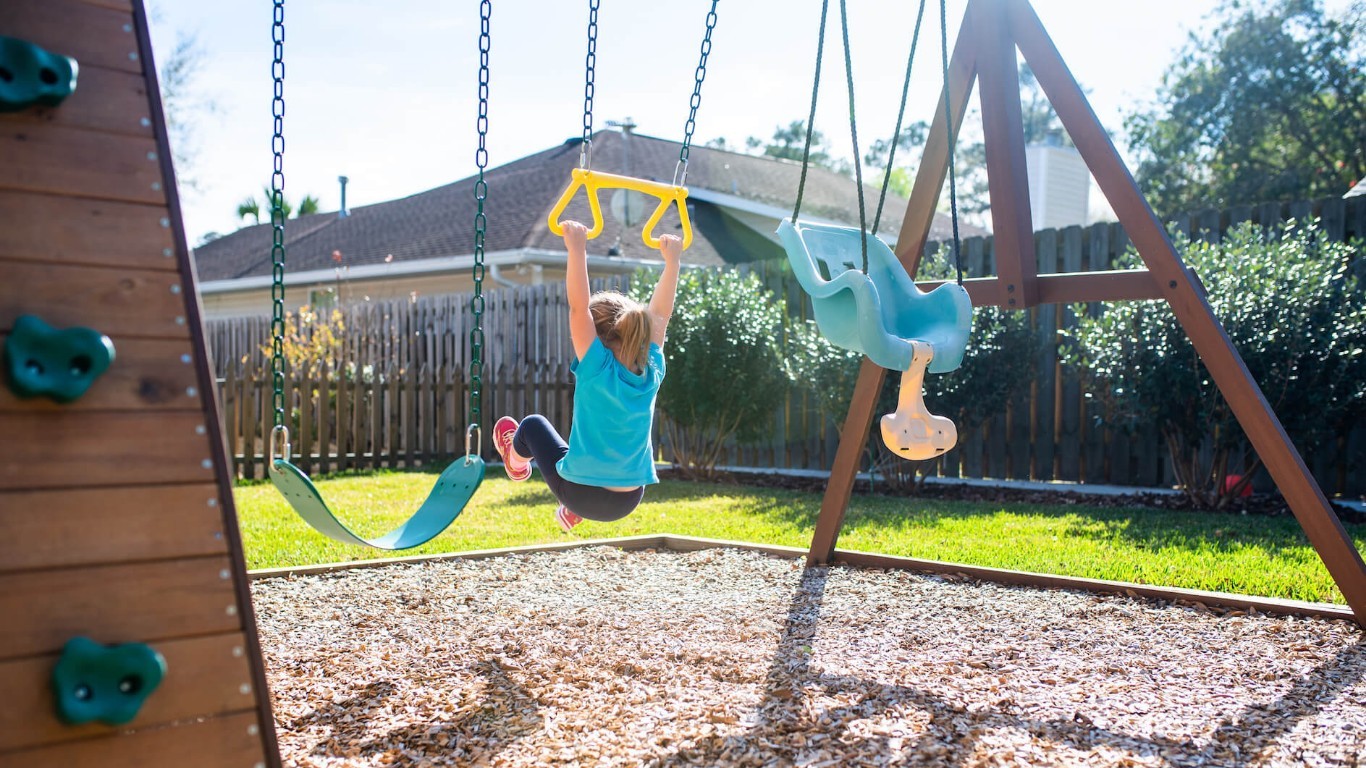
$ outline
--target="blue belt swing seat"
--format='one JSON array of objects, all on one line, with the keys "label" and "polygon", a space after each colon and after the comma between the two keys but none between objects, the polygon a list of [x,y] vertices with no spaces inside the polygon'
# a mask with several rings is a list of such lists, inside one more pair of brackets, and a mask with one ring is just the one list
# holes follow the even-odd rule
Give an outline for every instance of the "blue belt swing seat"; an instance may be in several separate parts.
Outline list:
[{"label": "blue belt swing seat", "polygon": [[310,478],[291,462],[291,445],[285,419],[283,340],[284,323],[285,223],[283,208],[284,166],[283,116],[284,112],[283,81],[283,0],[277,0],[273,36],[276,41],[273,73],[275,89],[272,189],[273,263],[272,305],[274,426],[268,438],[268,476],[291,507],[308,526],[338,542],[387,550],[402,550],[421,546],[442,533],[463,511],[484,479],[486,467],[481,455],[481,385],[484,299],[482,292],[485,246],[487,182],[484,177],[488,158],[486,149],[490,29],[490,3],[481,4],[480,62],[477,131],[479,141],[476,157],[474,252],[471,347],[468,427],[466,431],[466,455],[446,467],[422,505],[394,529],[378,537],[363,537],[352,530],[333,511]]},{"label": "blue belt swing seat", "polygon": [[[956,427],[950,419],[929,413],[923,401],[922,389],[924,372],[947,373],[961,366],[971,328],[972,303],[962,283],[952,147],[949,152],[949,182],[958,283],[945,283],[928,292],[921,291],[885,242],[876,236],[903,120],[906,97],[925,4],[921,1],[907,66],[901,106],[886,165],[886,172],[871,233],[867,231],[854,105],[853,79],[845,2],[840,4],[860,228],[797,221],[810,158],[810,143],[818,95],[828,0],[823,0],[815,78],[801,176],[793,216],[780,222],[777,232],[798,282],[810,296],[818,328],[831,344],[864,354],[879,366],[903,372],[896,411],[883,416],[880,423],[884,443],[896,454],[913,461],[934,458],[951,449],[957,442]],[[945,98],[948,91],[947,43],[943,58]],[[946,28],[941,13],[941,36],[946,42]]]}]

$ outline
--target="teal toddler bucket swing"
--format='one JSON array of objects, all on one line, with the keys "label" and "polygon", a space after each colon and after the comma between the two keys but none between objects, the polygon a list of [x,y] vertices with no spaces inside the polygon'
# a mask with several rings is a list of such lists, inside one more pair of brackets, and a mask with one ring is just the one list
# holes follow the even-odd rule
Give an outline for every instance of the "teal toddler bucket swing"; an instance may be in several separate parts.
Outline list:
[{"label": "teal toddler bucket swing", "polygon": [[309,477],[291,462],[289,432],[285,424],[283,335],[284,329],[284,279],[285,251],[283,197],[283,117],[284,113],[283,80],[284,0],[275,0],[273,33],[274,47],[274,132],[273,136],[274,170],[272,177],[273,274],[272,361],[274,424],[268,442],[268,476],[300,518],[318,532],[339,542],[387,550],[404,550],[424,545],[448,528],[467,506],[485,476],[485,464],[481,456],[481,401],[484,299],[482,292],[486,215],[484,209],[488,189],[484,174],[487,163],[486,142],[489,70],[488,65],[490,0],[481,1],[478,138],[476,157],[478,174],[474,189],[477,207],[474,230],[474,295],[470,306],[475,319],[470,334],[471,357],[465,456],[448,465],[421,506],[394,530],[375,538],[358,535],[333,511]]},{"label": "teal toddler bucket swing", "polygon": [[[910,460],[928,460],[949,451],[957,442],[957,429],[951,420],[928,412],[921,393],[924,373],[947,373],[961,366],[971,328],[972,303],[963,285],[952,146],[949,152],[949,185],[957,282],[947,282],[928,292],[920,290],[887,244],[876,236],[904,116],[905,104],[926,2],[921,0],[907,65],[901,104],[872,230],[868,232],[855,116],[852,68],[845,0],[839,0],[860,224],[859,228],[798,221],[810,158],[812,130],[819,89],[828,0],[823,1],[810,115],[798,191],[792,217],[780,222],[777,232],[797,280],[812,301],[817,328],[831,344],[864,354],[880,367],[903,372],[896,412],[883,416],[880,423],[883,441],[893,453]],[[947,33],[941,0],[941,33],[946,106],[948,94]]]}]

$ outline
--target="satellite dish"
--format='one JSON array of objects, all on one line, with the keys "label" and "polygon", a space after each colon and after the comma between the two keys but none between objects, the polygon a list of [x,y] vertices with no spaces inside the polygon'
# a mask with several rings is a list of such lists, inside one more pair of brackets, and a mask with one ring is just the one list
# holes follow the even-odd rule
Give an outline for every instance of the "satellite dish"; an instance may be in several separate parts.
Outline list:
[{"label": "satellite dish", "polygon": [[646,196],[639,192],[625,189],[619,189],[611,196],[610,207],[611,215],[624,226],[631,227],[643,221],[645,217]]}]

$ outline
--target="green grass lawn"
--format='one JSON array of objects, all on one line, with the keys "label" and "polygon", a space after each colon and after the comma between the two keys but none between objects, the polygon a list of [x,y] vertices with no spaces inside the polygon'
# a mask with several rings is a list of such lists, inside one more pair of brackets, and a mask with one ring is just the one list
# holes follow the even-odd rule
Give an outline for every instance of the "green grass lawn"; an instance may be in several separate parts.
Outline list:
[{"label": "green grass lawn", "polygon": [[[851,502],[839,544],[840,548],[1029,571],[1324,602],[1344,602],[1294,518],[1022,504],[1002,505],[855,495]],[[392,555],[428,554],[548,543],[567,540],[667,533],[801,547],[808,546],[821,500],[817,494],[761,488],[671,481],[649,488],[644,505],[623,521],[607,524],[584,521],[572,536],[561,533],[553,519],[554,499],[541,482],[511,483],[494,467],[472,502],[449,529],[426,546]],[[269,483],[249,483],[235,489],[248,566],[256,569],[384,557],[390,553],[337,543],[312,531],[297,517]],[[424,473],[380,473],[320,480],[317,486],[336,512],[361,535],[376,535],[394,527],[423,501],[436,476]],[[1366,525],[1347,526],[1359,549],[1366,545]]]}]

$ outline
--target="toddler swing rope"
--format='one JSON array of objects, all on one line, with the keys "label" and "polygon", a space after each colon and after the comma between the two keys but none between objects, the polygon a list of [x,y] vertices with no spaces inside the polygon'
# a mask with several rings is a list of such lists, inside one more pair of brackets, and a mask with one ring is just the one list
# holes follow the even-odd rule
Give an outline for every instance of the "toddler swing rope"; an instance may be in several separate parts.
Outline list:
[{"label": "toddler swing rope", "polygon": [[[814,317],[823,336],[832,344],[867,355],[878,366],[903,372],[897,410],[881,419],[883,442],[904,459],[923,460],[940,455],[956,444],[957,434],[953,421],[927,412],[921,393],[924,374],[953,371],[962,363],[971,324],[971,301],[964,287],[961,251],[957,241],[956,175],[954,170],[952,115],[948,114],[950,192],[957,283],[946,283],[926,293],[920,289],[889,247],[877,234],[900,133],[925,3],[921,0],[903,84],[902,98],[870,238],[857,132],[853,73],[846,0],[839,0],[859,227],[798,222],[809,169],[829,1],[823,0],[810,112],[797,195],[792,217],[779,223],[778,232],[797,281],[811,297]],[[946,48],[943,54],[944,91],[948,99],[948,58]],[[941,36],[946,43],[946,21],[941,0]]]}]

